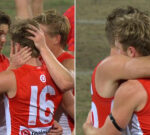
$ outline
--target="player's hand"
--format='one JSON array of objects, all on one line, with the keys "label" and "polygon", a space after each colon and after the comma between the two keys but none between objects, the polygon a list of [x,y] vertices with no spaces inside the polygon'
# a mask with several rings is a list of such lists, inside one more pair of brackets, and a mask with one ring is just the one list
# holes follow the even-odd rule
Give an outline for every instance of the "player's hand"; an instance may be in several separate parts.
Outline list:
[{"label": "player's hand", "polygon": [[30,48],[26,47],[20,49],[19,44],[18,46],[16,42],[16,44],[15,47],[11,41],[11,45],[10,58],[10,64],[9,69],[14,69],[19,67],[26,63],[27,61],[31,59],[31,53],[32,53]]},{"label": "player's hand", "polygon": [[31,29],[26,30],[31,33],[32,35],[33,33],[33,36],[29,36],[28,39],[33,40],[34,43],[36,47],[40,52],[42,48],[47,46],[46,43],[44,32],[40,29],[39,29],[32,25],[29,25],[29,26]]},{"label": "player's hand", "polygon": [[57,121],[56,122],[55,120],[52,128],[48,134],[46,135],[62,135],[63,129],[62,128]]},{"label": "player's hand", "polygon": [[95,127],[94,129],[91,119],[92,118],[91,115],[92,115],[91,110],[89,113],[86,121],[83,125],[83,130],[85,135],[98,135],[95,133],[96,129]]},{"label": "player's hand", "polygon": [[75,135],[75,129],[74,129],[71,135]]}]

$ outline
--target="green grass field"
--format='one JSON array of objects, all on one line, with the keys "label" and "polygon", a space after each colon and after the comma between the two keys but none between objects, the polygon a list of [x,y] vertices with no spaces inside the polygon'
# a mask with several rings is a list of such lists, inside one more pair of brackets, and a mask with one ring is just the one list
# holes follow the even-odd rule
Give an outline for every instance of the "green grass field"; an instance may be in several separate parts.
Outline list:
[{"label": "green grass field", "polygon": [[140,9],[150,11],[150,1],[146,0],[77,0],[77,30],[76,55],[77,75],[76,73],[77,78],[76,83],[77,81],[76,90],[76,103],[77,109],[76,107],[77,113],[76,112],[77,119],[76,121],[77,129],[76,135],[83,135],[82,126],[82,125],[85,120],[89,110],[90,110],[91,98],[90,93],[90,89],[91,75],[93,70],[100,60],[104,59],[105,57],[109,55],[109,45],[105,37],[105,33],[104,28],[105,30],[105,20],[107,16],[114,8],[119,7],[123,7],[127,6],[127,5],[136,7]]},{"label": "green grass field", "polygon": [[[56,9],[58,12],[63,14],[68,8],[74,4],[74,0],[44,0],[44,10],[52,9]],[[4,11],[5,12],[9,15],[10,15],[12,20],[13,20],[16,14],[15,3],[15,1],[13,0],[1,0],[0,3],[0,10]],[[9,56],[9,49],[10,51],[9,42],[10,42],[8,37],[8,40],[3,50],[3,53],[8,56]]]}]

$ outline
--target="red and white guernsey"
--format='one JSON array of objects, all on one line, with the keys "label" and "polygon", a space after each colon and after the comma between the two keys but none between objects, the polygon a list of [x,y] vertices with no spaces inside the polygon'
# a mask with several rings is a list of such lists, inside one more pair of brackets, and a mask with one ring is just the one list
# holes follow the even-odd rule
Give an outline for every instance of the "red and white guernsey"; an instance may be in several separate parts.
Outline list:
[{"label": "red and white guernsey", "polygon": [[[95,76],[97,68],[101,62],[96,66],[96,68],[94,70],[92,77],[91,89],[92,101],[91,105],[92,117],[93,126],[97,128],[101,128],[105,122],[105,121],[107,117],[110,113],[112,109],[113,105],[113,99],[115,98],[111,97],[113,98],[104,98],[99,95],[96,89],[95,84]],[[122,135],[131,135],[130,132],[128,125],[127,127],[122,133]]]},{"label": "red and white guernsey", "polygon": [[[131,135],[129,134],[136,135],[150,135],[150,80],[148,79],[139,79],[138,81],[142,84],[147,93],[148,97],[146,106],[139,112],[134,112],[133,116],[130,123],[127,127],[123,134],[126,135]],[[113,98],[104,98],[99,95],[96,90],[95,83],[95,75],[97,67],[99,66],[97,66],[94,71],[92,77],[92,83],[91,87],[92,101],[91,109],[92,113],[92,118],[93,126],[97,128],[98,128],[102,127],[107,117],[110,113],[113,106]]]},{"label": "red and white guernsey", "polygon": [[[0,109],[1,107],[0,112],[0,135],[5,135],[6,133],[6,127],[5,114],[4,103],[3,99],[4,98],[0,99]],[[9,61],[7,57],[2,54],[0,54],[0,72],[4,71],[8,68],[9,64]]]},{"label": "red and white guernsey", "polygon": [[[71,135],[72,130],[73,132],[74,127],[74,123],[72,119],[63,111],[61,107],[59,109],[59,116],[60,114],[59,118],[60,116],[59,120],[59,124],[62,126],[63,130],[63,134],[61,135]],[[60,63],[61,63],[65,60],[70,59],[74,59],[74,56],[68,53],[69,52],[65,52],[63,53],[57,58]]]},{"label": "red and white guernsey", "polygon": [[139,79],[138,81],[142,84],[147,93],[148,99],[147,97],[147,102],[145,106],[141,111],[137,112],[134,113],[131,123],[131,128],[130,130],[132,135],[150,135],[150,80],[148,79]]},{"label": "red and white guernsey", "polygon": [[98,128],[102,127],[108,115],[110,114],[112,105],[113,103],[113,98],[104,98],[100,96],[97,92],[95,85],[95,76],[97,68],[98,67],[100,63],[99,63],[94,70],[92,77],[91,89],[92,101],[91,105],[92,117],[93,126],[97,128]]},{"label": "red and white guernsey", "polygon": [[[95,85],[95,76],[97,68],[101,62],[96,66],[96,68],[94,70],[92,77],[91,91],[92,99],[91,109],[92,113],[92,118],[93,126],[97,128],[101,128],[105,122],[105,121],[107,117],[110,113],[112,109],[113,105],[113,99],[115,98],[111,97],[113,98],[104,98],[100,96],[97,92]],[[127,127],[122,133],[122,135],[131,135],[128,125]]]},{"label": "red and white guernsey", "polygon": [[50,76],[48,71],[47,70],[45,65],[43,64],[44,65],[37,67],[38,66],[24,65],[22,67],[15,70],[11,70],[14,72],[16,78],[17,86],[17,92],[15,97],[13,98],[5,98],[6,102],[5,101],[6,109],[6,119],[7,131],[7,135],[22,135],[29,134],[27,135],[38,134],[45,134],[49,131],[53,124],[53,116],[55,112],[56,109],[60,103],[62,99],[62,95]]}]

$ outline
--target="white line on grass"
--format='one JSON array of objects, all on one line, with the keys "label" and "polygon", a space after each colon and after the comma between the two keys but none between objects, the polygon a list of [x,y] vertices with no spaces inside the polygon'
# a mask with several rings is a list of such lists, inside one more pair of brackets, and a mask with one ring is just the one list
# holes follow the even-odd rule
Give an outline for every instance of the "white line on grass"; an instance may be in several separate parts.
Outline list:
[{"label": "white line on grass", "polygon": [[92,75],[93,71],[92,70],[84,71],[79,70],[81,71],[76,71],[76,76],[85,75]]},{"label": "white line on grass", "polygon": [[77,20],[76,22],[80,24],[93,24],[97,25],[101,24],[105,24],[106,21],[104,20]]}]

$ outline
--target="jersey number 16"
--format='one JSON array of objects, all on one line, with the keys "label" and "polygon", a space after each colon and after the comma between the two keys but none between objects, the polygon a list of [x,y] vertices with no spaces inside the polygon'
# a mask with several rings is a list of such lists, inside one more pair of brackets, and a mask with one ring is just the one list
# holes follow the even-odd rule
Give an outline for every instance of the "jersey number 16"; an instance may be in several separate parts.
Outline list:
[{"label": "jersey number 16", "polygon": [[[55,91],[52,87],[48,85],[49,86],[45,86],[42,90],[39,96],[39,114],[38,112],[37,101],[38,95],[38,86],[31,86],[31,96],[30,101],[29,116],[28,125],[36,125],[37,116],[37,112],[39,115],[39,118],[41,123],[46,124],[50,123],[52,121],[54,112],[54,105],[53,101],[49,100],[46,100],[46,96],[47,94],[54,95],[55,95]],[[50,111],[49,115],[45,115],[45,112],[48,108]]]}]

